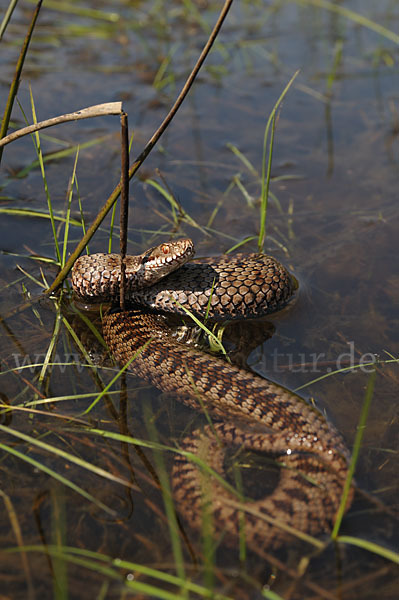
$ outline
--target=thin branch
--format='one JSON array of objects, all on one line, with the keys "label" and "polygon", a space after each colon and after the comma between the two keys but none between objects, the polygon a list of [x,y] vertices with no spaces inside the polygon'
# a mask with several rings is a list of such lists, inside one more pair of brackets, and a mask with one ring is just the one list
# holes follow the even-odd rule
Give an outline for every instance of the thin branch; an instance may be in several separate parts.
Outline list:
[{"label": "thin branch", "polygon": [[88,107],[75,112],[62,115],[39,122],[18,130],[1,139],[0,140],[0,148],[17,139],[40,130],[46,128],[62,123],[101,116],[108,115],[120,115],[122,112],[122,102],[113,102],[109,103],[105,103]]},{"label": "thin branch", "polygon": [[[143,163],[157,142],[172,120],[191,87],[216,38],[232,4],[233,0],[226,0],[218,19],[211,33],[207,42],[202,51],[198,60],[179,95],[170,111],[164,120],[149,141],[142,152],[137,158],[129,170],[129,179],[131,179]],[[118,184],[111,194],[88,230],[71,255],[65,266],[60,272],[45,294],[51,294],[60,286],[68,274],[74,263],[101,224],[103,220],[118,198],[121,190],[120,184]]]},{"label": "thin branch", "polygon": [[[11,84],[6,106],[3,117],[0,129],[0,139],[5,137],[7,132],[11,115],[14,102],[17,92],[26,55],[33,32],[40,10],[42,4],[42,0],[39,0],[33,14],[32,19],[19,56],[15,71],[15,75]],[[0,163],[2,156],[3,149],[0,146]]]},{"label": "thin branch", "polygon": [[121,270],[120,293],[120,306],[121,310],[125,310],[125,294],[126,284],[125,277],[126,265],[125,261],[127,246],[128,210],[129,212],[129,146],[128,123],[128,116],[124,111],[121,116],[121,192],[120,215],[120,248]]}]

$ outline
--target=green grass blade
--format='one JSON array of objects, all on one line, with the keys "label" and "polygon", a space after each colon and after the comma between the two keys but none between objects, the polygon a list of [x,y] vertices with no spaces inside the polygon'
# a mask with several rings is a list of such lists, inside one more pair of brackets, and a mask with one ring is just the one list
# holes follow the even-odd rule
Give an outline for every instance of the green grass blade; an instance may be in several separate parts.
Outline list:
[{"label": "green grass blade", "polygon": [[146,179],[145,182],[156,189],[167,201],[171,208],[175,224],[177,225],[179,217],[187,223],[193,227],[198,229],[206,235],[208,235],[206,231],[190,216],[176,200],[172,194],[167,190],[162,187],[158,182],[152,179]]},{"label": "green grass blade", "polygon": [[112,253],[112,245],[114,228],[116,213],[117,207],[117,203],[115,203],[112,208],[111,213],[111,218],[109,234],[108,245],[108,253]]},{"label": "green grass blade", "polygon": [[264,590],[263,588],[262,592],[262,596],[266,598],[268,600],[284,600],[284,598],[279,595],[271,590]]},{"label": "green grass blade", "polygon": [[8,495],[6,494],[0,489],[0,497],[4,503],[4,510],[2,510],[2,514],[7,516],[15,539],[20,550],[22,567],[24,572],[27,588],[27,592],[28,600],[34,600],[35,598],[33,581],[30,564],[26,553],[23,548],[23,537],[21,527],[19,520],[20,514],[14,507],[12,502]]},{"label": "green grass blade", "polygon": [[27,279],[28,279],[33,282],[34,282],[34,284],[43,289],[46,289],[46,286],[36,278],[28,272],[25,270],[19,265],[17,265],[17,269],[23,273]]},{"label": "green grass blade", "polygon": [[227,143],[226,146],[244,165],[253,176],[258,177],[259,177],[259,175],[257,171],[253,165],[240,150],[235,145],[231,143]]},{"label": "green grass blade", "polygon": [[[262,182],[261,197],[260,220],[260,224],[258,242],[259,253],[263,251],[265,235],[265,228],[269,188],[271,171],[274,132],[276,115],[279,106],[299,73],[298,69],[291,78],[278,99],[271,112],[266,125],[263,142],[262,169]],[[267,162],[267,172],[266,169],[266,156],[269,137],[269,132],[271,126],[272,128],[272,132],[269,145],[269,154]]]},{"label": "green grass blade", "polygon": [[100,393],[96,398],[85,411],[82,412],[80,416],[83,416],[89,413],[120,377],[124,371],[126,371],[130,365],[146,348],[153,340],[153,338],[151,338],[136,351],[129,360],[118,372],[115,376],[109,383]]},{"label": "green grass blade", "polygon": [[248,236],[242,240],[233,245],[233,246],[226,251],[226,255],[227,254],[234,252],[242,246],[252,241],[257,239],[257,237],[255,236]]},{"label": "green grass blade", "polygon": [[359,538],[354,537],[350,536],[337,536],[335,541],[346,544],[350,544],[364,549],[372,553],[377,554],[391,561],[396,564],[399,564],[399,553],[386,548],[379,545],[373,542]]},{"label": "green grass blade", "polygon": [[268,134],[269,122],[265,130],[264,144],[263,149],[262,172],[262,185],[261,198],[260,223],[258,245],[258,251],[262,252],[264,249],[265,232],[267,209],[268,205],[271,170],[275,128],[275,120],[276,116],[274,112],[272,116],[270,124],[271,126],[271,131],[269,145],[269,151],[267,163],[267,170],[265,174],[266,160],[266,153]]},{"label": "green grass blade", "polygon": [[44,358],[43,365],[39,375],[39,383],[42,384],[44,380],[52,356],[58,339],[62,318],[60,306],[58,304],[57,309],[53,331],[48,348],[46,354]]},{"label": "green grass blade", "polygon": [[190,452],[156,442],[144,440],[126,435],[94,428],[89,428],[84,431],[109,439],[116,440],[123,443],[136,445],[140,447],[171,452],[176,454],[180,454],[201,468],[204,472],[213,477],[227,490],[234,496],[240,499],[239,495],[233,486],[228,483],[221,475],[208,466],[208,464],[200,459],[197,455]]},{"label": "green grass blade", "polygon": [[[84,236],[86,233],[86,228],[84,215],[83,208],[81,200],[81,198],[79,190],[78,180],[76,177],[75,181],[77,196],[80,215],[81,221],[81,225]],[[87,254],[89,254],[89,248],[87,244],[86,249]],[[70,218],[69,223],[73,222]]]},{"label": "green grass blade", "polygon": [[53,581],[53,592],[55,600],[68,600],[68,564],[65,558],[62,554],[62,549],[66,542],[67,534],[65,500],[64,487],[57,485],[53,485],[50,492],[51,506],[51,530],[53,543],[59,551],[57,555],[53,557],[51,562],[54,574]]},{"label": "green grass blade", "polygon": [[[241,504],[238,502],[225,497],[224,500],[225,504],[234,508],[244,511],[244,512],[254,516],[258,519],[277,527],[282,530],[303,541],[308,543],[321,551],[325,548],[326,544],[322,541],[309,534],[295,528],[278,518],[272,516],[261,511],[256,508],[253,508],[249,502],[245,505]],[[238,493],[235,489],[235,494],[237,497]]]},{"label": "green grass blade", "polygon": [[[5,548],[3,551],[9,554],[15,554],[22,551],[27,552],[33,552],[48,553],[52,556],[61,556],[66,560],[72,563],[83,567],[115,580],[120,580],[125,585],[134,590],[139,591],[139,589],[134,586],[140,582],[133,580],[126,580],[125,573],[128,571],[134,574],[138,573],[143,575],[177,587],[182,587],[202,597],[214,600],[232,600],[232,598],[218,593],[214,594],[205,588],[187,579],[183,580],[169,573],[144,565],[112,557],[85,549],[66,546],[62,548],[51,545],[45,546],[31,545],[20,548]],[[166,598],[172,598],[177,599],[182,597],[174,593],[172,597],[170,592],[164,592],[162,589],[150,584],[142,583],[140,584],[146,586],[146,590],[153,598],[164,598],[163,593],[167,594]],[[118,573],[120,569],[124,572],[122,574]]]},{"label": "green grass blade", "polygon": [[174,575],[148,566],[135,563],[117,558],[115,559],[79,548],[73,548],[67,547],[66,551],[74,554],[92,556],[101,560],[109,562],[114,566],[124,570],[135,571],[152,578],[180,587],[186,587],[186,589],[201,596],[214,598],[220,600],[228,600],[228,598],[220,594],[213,595],[209,590],[187,579],[182,580],[178,577]]},{"label": "green grass blade", "polygon": [[10,2],[0,25],[0,41],[1,41],[5,31],[11,18],[13,12],[15,8],[18,1],[19,0],[10,0]]},{"label": "green grass blade", "polygon": [[72,198],[73,194],[73,188],[75,183],[76,177],[76,172],[77,164],[79,153],[79,146],[78,146],[75,157],[72,174],[69,186],[69,190],[67,204],[67,210],[65,219],[64,242],[63,246],[62,263],[62,268],[65,264],[66,260],[68,241],[70,219]]},{"label": "green grass blade", "polygon": [[[2,443],[0,443],[0,448],[6,452],[28,463],[35,468],[47,474],[71,489],[103,510],[108,514],[114,517],[116,515],[115,511],[107,506],[80,487],[64,477],[55,471],[36,460],[30,457],[25,455],[17,450]],[[9,433],[8,428],[4,428]]]},{"label": "green grass blade", "polygon": [[[335,375],[342,373],[346,373],[360,369],[370,368],[375,368],[376,364],[376,360],[372,362],[355,364],[332,371],[325,374],[306,383],[299,387],[295,388],[294,393],[308,387],[322,380]],[[389,360],[379,360],[378,363],[380,365],[399,362],[399,358],[393,358]]]},{"label": "green grass blade", "polygon": [[333,530],[330,537],[334,540],[337,538],[340,526],[344,515],[348,497],[350,490],[359,454],[365,428],[368,414],[373,395],[376,375],[375,369],[370,375],[366,391],[365,398],[357,429],[352,453],[352,457],[344,487],[339,508],[337,514]]},{"label": "green grass blade", "polygon": [[[54,161],[58,161],[64,158],[66,158],[76,153],[77,148],[79,147],[80,151],[104,142],[110,138],[106,135],[84,143],[67,147],[57,151],[48,153],[43,155],[43,160],[44,164]],[[3,189],[8,185],[17,179],[25,178],[30,172],[40,166],[39,160],[35,160],[15,173],[2,184]],[[25,117],[25,121],[27,125],[29,124],[28,120]],[[41,134],[41,139],[48,137]],[[18,103],[23,114],[24,114],[23,110],[20,104]]]},{"label": "green grass blade", "polygon": [[[41,148],[39,132],[35,132],[31,137],[34,142],[35,149],[38,157],[46,196],[49,215],[52,228],[55,248],[57,260],[61,265],[61,257],[55,224],[51,199],[48,187],[47,180],[44,167],[43,156]],[[37,121],[35,107],[32,91],[30,87],[30,97],[33,121],[35,124]]]},{"label": "green grass blade", "polygon": [[[77,3],[60,0],[46,0],[46,8],[55,11],[63,12],[67,14],[73,14],[78,16],[102,21],[103,20],[107,22],[116,23],[121,19],[121,15],[116,12],[107,12],[97,9],[93,9],[81,6]],[[26,2],[33,3],[36,1],[34,0],[25,0]]]},{"label": "green grass blade", "polygon": [[[17,366],[0,372],[0,376],[8,373],[19,372],[25,370],[32,370],[42,366],[44,362],[40,362],[34,363],[21,364]],[[61,367],[76,366],[75,360],[70,362],[49,362],[48,365],[52,367]],[[64,399],[73,399],[81,397],[88,397],[97,396],[97,392],[91,394],[73,395],[58,397]],[[48,398],[39,400],[35,400],[27,404],[31,406],[42,403],[47,403],[51,400]],[[98,369],[99,367],[91,362],[92,363],[85,364],[81,363],[78,365],[82,368],[92,369],[94,368]],[[111,367],[101,367],[102,371],[103,370],[114,372],[116,370]]]},{"label": "green grass blade", "polygon": [[130,486],[129,481],[112,474],[110,472],[80,458],[53,445],[47,443],[9,427],[0,424],[0,429],[4,434],[8,434],[26,442],[28,444],[39,448],[64,460],[74,464],[98,476],[119,484],[126,486]]},{"label": "green grass blade", "polygon": [[200,327],[208,336],[212,341],[221,353],[227,357],[227,353],[220,339],[210,330],[206,326],[203,322],[199,319],[188,309],[174,298],[170,295],[170,299],[192,319],[194,323]]},{"label": "green grass blade", "polygon": [[247,190],[243,184],[240,178],[240,175],[236,175],[232,178],[235,185],[236,185],[243,196],[249,207],[253,207],[255,203],[255,201],[253,197]]},{"label": "green grass blade", "polygon": [[165,57],[161,62],[157,72],[156,73],[152,84],[155,89],[159,91],[163,89],[167,84],[175,84],[175,74],[172,72],[165,76],[165,74],[172,61],[173,56],[179,49],[181,43],[175,43],[170,49]]},{"label": "green grass blade", "polygon": [[343,45],[343,40],[339,39],[336,43],[335,42],[332,68],[331,69],[327,76],[326,89],[327,95],[331,95],[332,88],[336,78],[338,69],[342,62],[343,49],[344,43]]},{"label": "green grass blade", "polygon": [[[185,581],[186,577],[184,563],[184,557],[179,532],[179,527],[177,519],[169,477],[167,473],[164,458],[162,452],[158,449],[153,449],[154,457],[157,468],[157,473],[160,481],[161,489],[169,530],[176,572],[180,580]],[[152,441],[158,442],[158,433],[153,421],[153,416],[150,412],[148,405],[145,405],[145,418],[147,429]],[[183,598],[188,598],[187,589],[183,585],[180,589]]]},{"label": "green grass blade", "polygon": [[[105,342],[100,332],[91,320],[85,313],[86,312],[79,310],[75,305],[73,312],[77,314],[96,339],[99,345],[101,345],[104,349],[108,350],[107,344]],[[74,330],[67,320],[65,320],[64,323],[76,344],[78,345],[80,351],[84,354],[85,358],[89,356],[79,338]]]},{"label": "green grass blade", "polygon": [[[246,532],[245,531],[245,512],[241,509],[238,516],[239,526],[239,559],[241,564],[244,565],[247,557]],[[235,486],[237,490],[241,497],[242,501],[244,501],[244,489],[243,482],[242,473],[239,466],[233,463],[233,471]]]},{"label": "green grass blade", "polygon": [[375,22],[361,14],[356,12],[341,5],[333,3],[328,0],[293,0],[297,3],[308,5],[312,5],[321,8],[334,12],[348,19],[361,26],[371,30],[391,41],[398,45],[399,45],[399,35],[385,27]]},{"label": "green grass blade", "polygon": [[[51,219],[50,215],[46,212],[39,211],[35,210],[18,208],[0,208],[0,214],[4,214],[12,216],[31,217],[36,218]],[[53,220],[66,223],[66,218],[53,214]],[[68,224],[80,227],[83,225],[78,221],[73,219],[70,219]]]},{"label": "green grass blade", "polygon": [[[32,400],[28,402],[24,403],[24,407],[29,408],[34,408],[34,407],[46,404],[60,403],[70,401],[80,400],[84,400],[92,398],[97,396],[98,392],[90,392],[92,393],[77,394],[61,396],[52,396],[45,398],[36,400]],[[8,405],[2,405],[0,400],[0,415],[1,413],[1,409],[4,408],[4,413],[7,410],[11,410]],[[114,391],[108,391],[108,395],[120,395],[119,389]],[[75,364],[73,363],[63,363],[63,365],[72,366]],[[13,410],[21,408],[22,407],[15,407],[14,405]],[[15,370],[17,369],[11,369],[10,372]],[[91,367],[88,364],[87,367]]]}]

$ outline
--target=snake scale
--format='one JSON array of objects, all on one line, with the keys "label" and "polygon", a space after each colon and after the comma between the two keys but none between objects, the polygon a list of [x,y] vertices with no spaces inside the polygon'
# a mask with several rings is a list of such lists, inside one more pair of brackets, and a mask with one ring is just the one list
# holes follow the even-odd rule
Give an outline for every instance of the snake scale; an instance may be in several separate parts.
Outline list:
[{"label": "snake scale", "polygon": [[[151,249],[139,256],[126,258],[127,292],[133,309],[123,312],[116,308],[103,318],[103,336],[114,356],[123,365],[138,351],[130,367],[137,375],[196,409],[205,408],[216,417],[216,422],[196,431],[181,442],[180,449],[184,451],[175,458],[172,474],[174,495],[178,508],[192,527],[202,529],[204,501],[212,514],[213,530],[231,545],[235,545],[244,528],[246,544],[256,552],[277,547],[293,537],[292,529],[314,536],[329,532],[339,505],[348,468],[349,454],[341,436],[319,411],[296,394],[255,374],[175,340],[153,311],[182,311],[184,305],[196,314],[203,314],[207,308],[211,317],[220,319],[258,316],[274,312],[288,303],[296,287],[295,282],[285,268],[273,258],[264,255],[221,258],[218,262],[181,264],[193,257],[193,246],[191,240],[178,240]],[[205,473],[186,453],[197,454],[211,469],[224,476],[225,449],[230,446],[273,455],[283,465],[276,488],[262,499],[241,501],[215,477]],[[79,258],[75,264],[72,275],[73,289],[83,301],[114,301],[118,299],[120,276],[119,255],[98,254]],[[352,490],[346,508],[354,495]]]}]

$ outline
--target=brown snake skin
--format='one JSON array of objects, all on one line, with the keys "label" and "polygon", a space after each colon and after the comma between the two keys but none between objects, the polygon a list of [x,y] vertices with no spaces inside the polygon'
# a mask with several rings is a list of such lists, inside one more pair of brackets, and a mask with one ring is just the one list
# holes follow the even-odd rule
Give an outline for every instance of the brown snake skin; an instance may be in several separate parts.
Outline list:
[{"label": "brown snake skin", "polygon": [[[194,255],[193,243],[188,238],[174,242],[170,251],[171,244],[162,244],[141,255],[127,257],[127,298],[132,302],[155,310],[184,314],[184,307],[196,314],[203,316],[208,307],[208,314],[213,319],[229,319],[259,317],[279,310],[290,300],[297,285],[295,281],[285,268],[273,258],[265,255],[238,255],[231,257],[224,256],[215,262],[211,259],[207,262],[182,264]],[[118,300],[120,280],[120,257],[116,254],[99,254],[80,257],[75,264],[72,274],[72,283],[74,290],[81,299],[88,302],[106,302]],[[155,261],[162,261],[161,265],[154,267]]]},{"label": "brown snake skin", "polygon": [[[137,351],[137,356],[129,368],[161,390],[171,394],[196,410],[204,407],[220,421],[196,431],[183,441],[174,463],[172,478],[175,499],[179,510],[193,528],[202,529],[204,502],[212,514],[214,531],[231,545],[236,545],[243,528],[247,545],[256,552],[279,546],[292,536],[291,528],[314,536],[330,531],[338,508],[348,467],[349,454],[341,436],[318,411],[293,392],[243,369],[178,342],[169,335],[167,326],[152,314],[136,308],[127,312],[113,311],[103,319],[104,338],[115,358],[125,365]],[[274,456],[282,463],[278,484],[271,494],[259,500],[242,502],[214,477],[204,473],[186,454],[195,454],[220,475],[224,474],[225,446],[236,446]],[[249,261],[251,273],[256,272],[256,285],[262,288],[262,269],[265,279],[273,281],[265,284],[271,304],[264,300],[263,312],[270,312],[287,302],[295,287],[285,269],[268,257],[261,257],[256,266],[252,256]],[[72,278],[76,292],[84,288],[83,298],[87,300],[87,284],[82,284],[81,273],[85,273],[85,282],[94,278],[86,273],[97,263],[92,255],[89,268],[81,258]],[[252,287],[247,280],[231,281],[231,272],[227,270],[227,259],[222,259],[218,273],[220,286],[214,286],[213,293],[218,295],[217,288],[223,289],[224,271],[235,289]],[[161,255],[175,255],[177,242],[161,245]],[[245,259],[239,258],[241,264],[246,271]],[[156,290],[149,295],[153,298],[161,292]],[[192,254],[186,247],[183,253]],[[216,310],[217,317],[224,313]],[[169,275],[164,281],[168,285]],[[352,491],[347,508],[352,499]]]}]

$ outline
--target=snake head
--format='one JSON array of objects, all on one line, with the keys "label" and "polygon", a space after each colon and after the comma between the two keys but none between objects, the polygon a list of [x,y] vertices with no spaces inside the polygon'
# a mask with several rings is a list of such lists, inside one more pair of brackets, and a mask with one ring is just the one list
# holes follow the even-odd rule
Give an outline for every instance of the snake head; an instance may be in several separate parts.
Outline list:
[{"label": "snake head", "polygon": [[140,287],[150,286],[156,283],[161,279],[175,270],[180,267],[193,257],[195,252],[192,240],[188,238],[184,238],[179,240],[163,243],[144,252],[140,257],[140,265],[136,274],[138,285]]},{"label": "snake head", "polygon": [[[97,253],[89,256],[81,256],[74,265],[71,276],[72,284],[75,294],[82,300],[88,302],[106,302],[118,300],[121,276],[120,256],[116,254]],[[194,254],[193,242],[189,239],[183,239],[161,244],[147,251],[141,255],[133,256],[126,256],[126,275],[128,292],[133,292],[152,285],[187,262]]]}]

